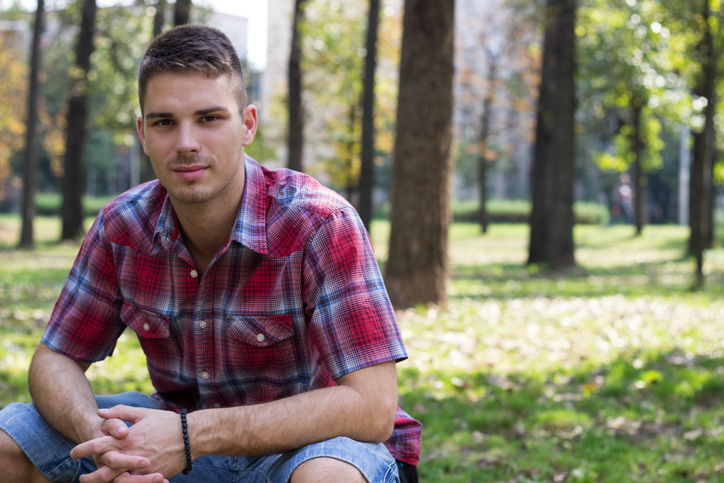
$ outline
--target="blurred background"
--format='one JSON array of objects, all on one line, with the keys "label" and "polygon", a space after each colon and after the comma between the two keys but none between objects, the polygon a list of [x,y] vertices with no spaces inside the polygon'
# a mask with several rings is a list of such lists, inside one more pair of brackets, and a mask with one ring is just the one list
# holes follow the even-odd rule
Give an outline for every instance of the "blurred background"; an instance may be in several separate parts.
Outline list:
[{"label": "blurred background", "polygon": [[[0,406],[29,398],[25,377],[27,364],[87,228],[102,207],[121,192],[155,177],[136,135],[138,61],[153,36],[175,25],[194,23],[216,26],[229,36],[243,64],[250,101],[259,108],[260,128],[247,153],[267,167],[303,170],[351,201],[368,227],[411,357],[399,366],[401,405],[426,425],[420,471],[426,481],[721,481],[724,468],[724,330],[722,220],[724,169],[721,103],[724,5],[718,0],[235,0],[0,0]],[[92,368],[90,375],[96,391],[152,390],[137,341],[126,333],[119,342],[120,354]]]}]

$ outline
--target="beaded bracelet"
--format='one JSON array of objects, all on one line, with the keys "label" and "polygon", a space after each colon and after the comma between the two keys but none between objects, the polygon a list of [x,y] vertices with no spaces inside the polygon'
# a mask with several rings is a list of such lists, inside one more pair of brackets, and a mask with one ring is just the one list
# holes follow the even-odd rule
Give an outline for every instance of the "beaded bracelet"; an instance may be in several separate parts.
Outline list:
[{"label": "beaded bracelet", "polygon": [[188,427],[186,417],[187,413],[187,409],[182,409],[180,416],[181,417],[184,445],[187,467],[181,472],[186,476],[192,469],[192,462],[190,446],[189,438],[188,433]]}]

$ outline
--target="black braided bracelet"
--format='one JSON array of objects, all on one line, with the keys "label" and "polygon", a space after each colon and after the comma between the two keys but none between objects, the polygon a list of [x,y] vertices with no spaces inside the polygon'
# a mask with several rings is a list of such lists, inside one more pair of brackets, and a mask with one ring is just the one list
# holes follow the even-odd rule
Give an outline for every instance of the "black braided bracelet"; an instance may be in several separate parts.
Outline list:
[{"label": "black braided bracelet", "polygon": [[190,446],[189,438],[188,433],[188,427],[186,417],[187,413],[187,409],[182,409],[180,416],[181,417],[184,445],[187,467],[181,472],[186,476],[192,469],[192,462]]}]

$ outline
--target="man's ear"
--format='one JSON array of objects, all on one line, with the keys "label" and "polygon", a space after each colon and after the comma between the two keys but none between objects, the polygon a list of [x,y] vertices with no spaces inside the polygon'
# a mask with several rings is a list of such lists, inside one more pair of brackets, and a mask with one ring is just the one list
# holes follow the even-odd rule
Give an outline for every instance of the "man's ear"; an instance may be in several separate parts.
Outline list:
[{"label": "man's ear", "polygon": [[243,116],[244,131],[243,135],[242,146],[249,146],[252,142],[255,136],[258,125],[258,115],[256,107],[253,105],[248,105],[244,111]]},{"label": "man's ear", "polygon": [[137,130],[139,137],[140,140],[143,146],[145,154],[148,155],[148,151],[146,143],[145,135],[144,130],[143,116],[142,115],[137,117]]}]

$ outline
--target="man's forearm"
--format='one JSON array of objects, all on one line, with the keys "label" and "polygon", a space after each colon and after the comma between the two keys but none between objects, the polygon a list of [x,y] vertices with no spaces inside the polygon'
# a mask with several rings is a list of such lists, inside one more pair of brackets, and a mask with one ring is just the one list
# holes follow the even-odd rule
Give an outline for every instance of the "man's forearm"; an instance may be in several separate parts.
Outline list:
[{"label": "man's forearm", "polygon": [[392,430],[397,403],[395,370],[394,363],[377,366],[370,380],[382,389],[373,388],[369,391],[373,396],[345,384],[312,391],[269,403],[242,407],[196,411],[188,415],[191,450],[194,459],[207,454],[256,456],[280,453],[339,436],[346,436],[359,441],[370,442],[381,442],[388,439]]},{"label": "man's forearm", "polygon": [[68,357],[52,350],[41,342],[33,357],[29,372],[29,388],[36,407],[46,420],[59,432],[68,439],[76,443],[81,443],[93,437],[94,424],[98,424],[101,419],[97,414],[97,407],[91,386],[85,374],[88,364],[77,363]]}]

